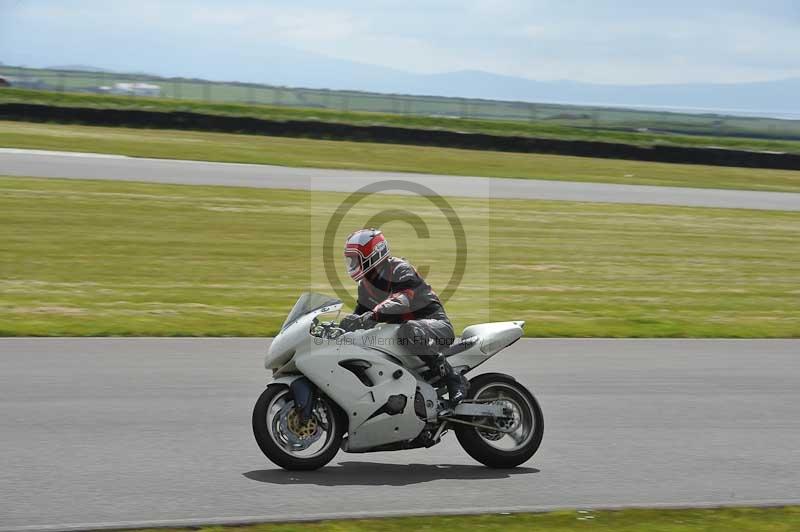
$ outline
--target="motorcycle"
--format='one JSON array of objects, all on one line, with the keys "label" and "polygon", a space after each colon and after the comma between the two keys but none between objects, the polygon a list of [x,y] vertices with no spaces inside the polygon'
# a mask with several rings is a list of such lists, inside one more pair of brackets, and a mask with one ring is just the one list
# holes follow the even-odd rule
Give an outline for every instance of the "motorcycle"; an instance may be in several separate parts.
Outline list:
[{"label": "motorcycle", "polygon": [[[465,451],[478,462],[492,468],[513,468],[529,460],[539,448],[543,434],[543,413],[533,394],[511,376],[499,373],[481,374],[470,379],[466,399],[452,406],[445,398],[447,389],[438,372],[431,372],[421,358],[412,355],[397,337],[398,324],[379,323],[369,330],[346,331],[334,321],[321,321],[320,316],[339,312],[344,304],[338,299],[310,292],[300,296],[268,350],[264,364],[274,377],[255,404],[252,421],[255,438],[262,452],[275,464],[289,470],[313,470],[325,466],[341,450],[352,453],[404,450],[437,445],[451,427]],[[523,320],[472,325],[464,329],[461,338],[441,351],[456,371],[464,375],[522,337]]]}]

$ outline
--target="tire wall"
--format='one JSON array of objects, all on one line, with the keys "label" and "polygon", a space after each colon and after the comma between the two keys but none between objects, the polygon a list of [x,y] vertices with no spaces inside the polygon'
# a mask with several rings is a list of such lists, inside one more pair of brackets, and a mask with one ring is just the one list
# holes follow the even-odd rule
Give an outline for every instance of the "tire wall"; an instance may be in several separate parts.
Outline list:
[{"label": "tire wall", "polygon": [[66,107],[17,103],[0,104],[0,119],[36,122],[50,122],[104,126],[117,126],[251,134],[273,136],[341,140],[525,153],[532,153],[656,162],[773,169],[800,170],[800,154],[656,145],[651,147],[596,141],[568,140],[496,135],[372,125],[359,125],[312,121],[275,121],[255,118],[184,112],[164,112],[143,110]]}]

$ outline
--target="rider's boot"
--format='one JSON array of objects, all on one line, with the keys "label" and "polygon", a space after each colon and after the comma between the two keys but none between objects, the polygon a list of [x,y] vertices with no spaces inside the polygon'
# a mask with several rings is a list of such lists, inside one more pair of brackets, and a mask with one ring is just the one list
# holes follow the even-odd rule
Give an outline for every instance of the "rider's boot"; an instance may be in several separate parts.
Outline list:
[{"label": "rider's boot", "polygon": [[467,386],[465,378],[454,370],[444,356],[440,355],[437,359],[437,367],[440,376],[447,386],[449,399],[450,408],[454,407],[466,397],[467,390]]}]

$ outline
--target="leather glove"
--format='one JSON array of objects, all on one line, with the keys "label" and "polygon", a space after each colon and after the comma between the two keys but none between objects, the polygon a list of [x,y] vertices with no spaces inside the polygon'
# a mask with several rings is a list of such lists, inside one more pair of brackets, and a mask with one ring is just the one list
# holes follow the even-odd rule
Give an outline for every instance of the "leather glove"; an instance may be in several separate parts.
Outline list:
[{"label": "leather glove", "polygon": [[360,316],[356,314],[348,314],[342,318],[339,324],[340,328],[348,332],[356,330],[356,326],[359,322]]},{"label": "leather glove", "polygon": [[370,329],[374,327],[377,323],[377,317],[373,311],[368,311],[359,316],[359,322],[360,328],[366,329]]},{"label": "leather glove", "polygon": [[368,311],[360,315],[356,314],[350,314],[344,317],[340,322],[339,327],[347,331],[353,331],[361,329],[370,329],[377,323],[373,311]]}]

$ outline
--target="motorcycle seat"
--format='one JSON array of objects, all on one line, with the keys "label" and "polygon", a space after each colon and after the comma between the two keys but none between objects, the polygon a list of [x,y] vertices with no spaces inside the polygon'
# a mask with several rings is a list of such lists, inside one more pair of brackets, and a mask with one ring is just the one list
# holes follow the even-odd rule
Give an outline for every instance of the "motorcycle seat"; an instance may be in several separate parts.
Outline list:
[{"label": "motorcycle seat", "polygon": [[478,342],[479,338],[478,336],[471,336],[466,338],[462,338],[446,348],[442,350],[441,354],[446,358],[455,355],[464,351],[468,349]]}]

